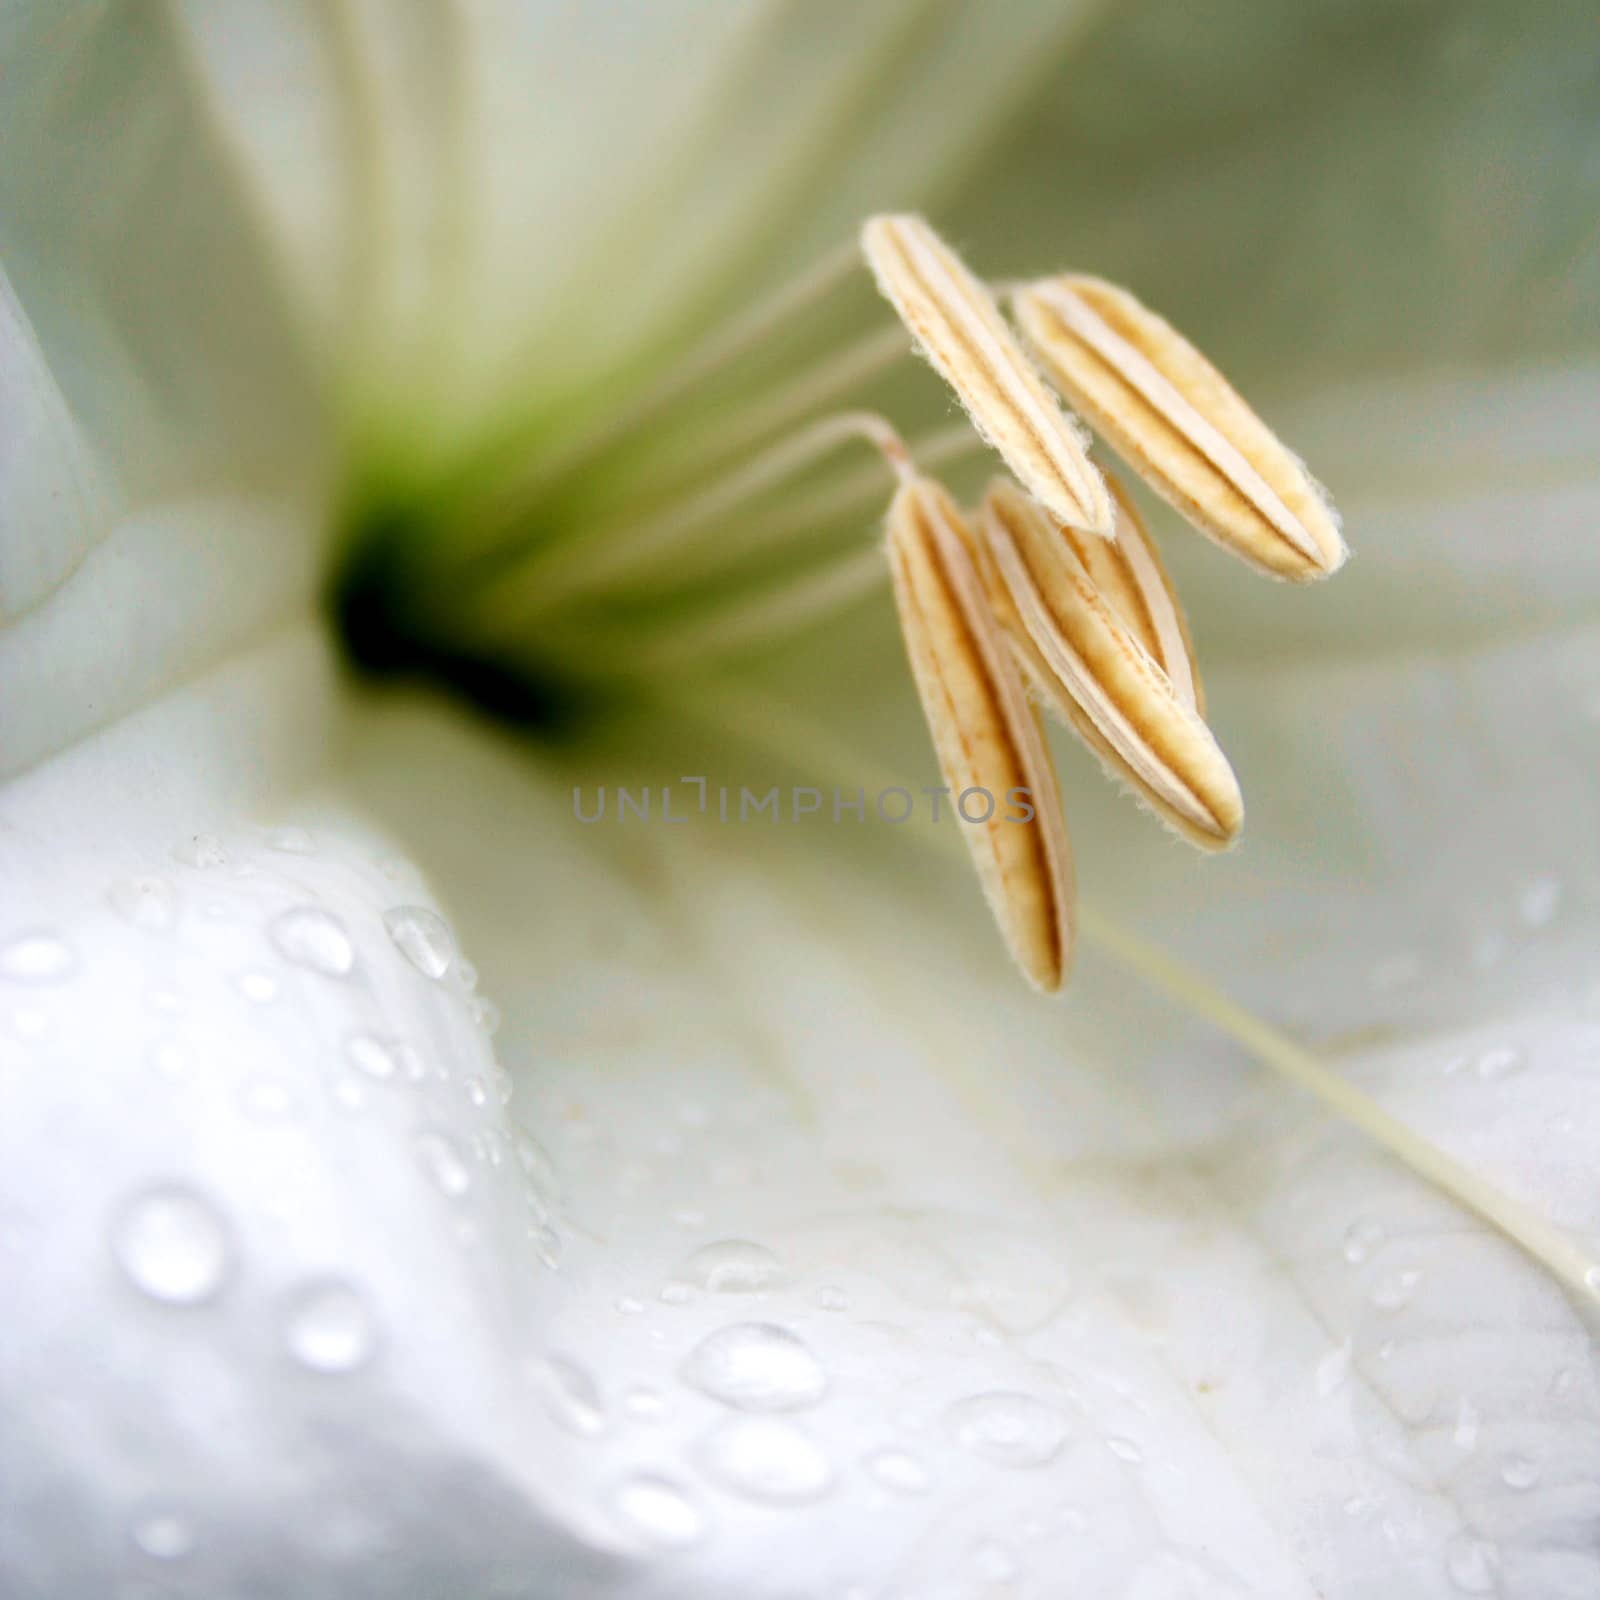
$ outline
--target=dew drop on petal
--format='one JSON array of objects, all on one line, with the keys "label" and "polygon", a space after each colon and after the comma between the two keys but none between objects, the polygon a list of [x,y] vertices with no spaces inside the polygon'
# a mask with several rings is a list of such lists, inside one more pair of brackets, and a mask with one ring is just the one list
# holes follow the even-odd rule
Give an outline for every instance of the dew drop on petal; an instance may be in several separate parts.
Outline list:
[{"label": "dew drop on petal", "polygon": [[689,1385],[724,1403],[748,1411],[781,1411],[799,1409],[819,1403],[828,1389],[826,1371],[806,1344],[790,1331],[769,1323],[745,1323],[728,1326],[706,1337],[690,1352],[681,1373]]},{"label": "dew drop on petal", "polygon": [[1477,1057],[1476,1068],[1478,1076],[1485,1081],[1499,1080],[1517,1072],[1524,1065],[1521,1053],[1511,1047],[1494,1047],[1483,1052]]},{"label": "dew drop on petal", "polygon": [[195,1543],[194,1531],[186,1519],[169,1508],[143,1510],[133,1521],[130,1532],[133,1542],[140,1551],[154,1560],[169,1561],[179,1560],[191,1552]]},{"label": "dew drop on petal", "polygon": [[1505,1456],[1500,1466],[1500,1475],[1503,1482],[1510,1488],[1521,1491],[1531,1488],[1538,1481],[1539,1473],[1537,1465],[1528,1458],[1517,1454]]},{"label": "dew drop on petal", "polygon": [[719,1425],[700,1445],[696,1458],[705,1475],[720,1486],[752,1500],[775,1505],[805,1504],[821,1498],[833,1485],[833,1470],[825,1453],[810,1436],[791,1423],[770,1417],[739,1417]]},{"label": "dew drop on petal", "polygon": [[786,1275],[782,1264],[774,1253],[758,1243],[741,1239],[726,1239],[709,1244],[695,1251],[677,1270],[675,1276],[685,1282],[715,1293],[752,1293],[777,1286],[784,1282]]},{"label": "dew drop on petal", "polygon": [[331,913],[309,906],[288,910],[274,917],[269,926],[269,936],[280,954],[293,964],[327,976],[341,977],[351,973],[355,960],[354,947],[343,925]]},{"label": "dew drop on petal", "polygon": [[13,982],[31,984],[50,984],[64,981],[75,971],[77,963],[72,949],[56,935],[40,931],[31,931],[14,936],[0,946],[0,976]]},{"label": "dew drop on petal", "polygon": [[1367,1220],[1353,1223],[1344,1235],[1343,1248],[1344,1259],[1351,1265],[1359,1265],[1365,1262],[1384,1241],[1385,1235],[1383,1227],[1374,1221]]},{"label": "dew drop on petal", "polygon": [[1315,1376],[1318,1397],[1328,1398],[1342,1388],[1349,1376],[1352,1359],[1352,1342],[1347,1338],[1318,1361]]},{"label": "dew drop on petal", "polygon": [[1135,1442],[1122,1436],[1111,1436],[1106,1441],[1107,1447],[1118,1459],[1131,1464],[1140,1464],[1144,1459],[1143,1452]]},{"label": "dew drop on petal", "polygon": [[705,1530],[705,1517],[683,1491],[665,1477],[653,1474],[641,1474],[623,1481],[614,1492],[611,1505],[632,1530],[653,1544],[668,1547],[688,1546],[700,1538]]},{"label": "dew drop on petal", "polygon": [[663,1417],[667,1410],[666,1399],[659,1390],[647,1385],[639,1385],[627,1391],[623,1397],[623,1405],[630,1417],[640,1421],[656,1421]]},{"label": "dew drop on petal", "polygon": [[868,1456],[865,1463],[870,1474],[881,1486],[898,1494],[914,1495],[925,1493],[930,1485],[929,1475],[921,1463],[907,1452],[885,1449]]},{"label": "dew drop on petal", "polygon": [[178,844],[172,851],[173,858],[182,864],[203,869],[212,869],[226,865],[230,859],[226,847],[214,833],[202,832],[194,835]]},{"label": "dew drop on petal", "polygon": [[462,1196],[471,1186],[471,1172],[455,1144],[447,1135],[434,1131],[426,1131],[416,1136],[415,1145],[417,1156],[424,1170],[441,1192],[452,1198]]},{"label": "dew drop on petal", "polygon": [[176,921],[177,897],[173,885],[162,877],[142,876],[115,883],[107,892],[107,901],[113,911],[129,925],[151,932],[164,932],[170,930]]},{"label": "dew drop on petal", "polygon": [[1378,1309],[1388,1311],[1401,1309],[1411,1301],[1422,1275],[1419,1269],[1411,1267],[1397,1269],[1384,1275],[1373,1290],[1372,1303]]},{"label": "dew drop on petal", "polygon": [[291,1097],[285,1087],[275,1079],[264,1077],[255,1077],[246,1082],[241,1092],[241,1105],[245,1113],[253,1119],[263,1121],[279,1120],[289,1116],[293,1109]]},{"label": "dew drop on petal", "polygon": [[528,1370],[530,1379],[547,1413],[557,1425],[578,1436],[593,1436],[601,1432],[605,1425],[604,1405],[593,1377],[575,1362],[560,1356],[550,1356],[530,1362]]},{"label": "dew drop on petal", "polygon": [[835,1285],[823,1285],[816,1291],[815,1302],[820,1309],[832,1312],[842,1312],[850,1309],[851,1299],[847,1291]]},{"label": "dew drop on petal", "polygon": [[220,1288],[229,1264],[229,1245],[222,1222],[208,1202],[195,1192],[176,1185],[150,1189],[130,1201],[116,1222],[112,1242],[116,1259],[131,1282],[152,1299],[176,1305],[198,1304],[211,1297]]},{"label": "dew drop on petal", "polygon": [[1002,1545],[988,1540],[977,1548],[973,1556],[973,1571],[976,1578],[986,1585],[1010,1584],[1018,1577],[1017,1559]]},{"label": "dew drop on petal", "polygon": [[384,1039],[365,1031],[352,1034],[346,1042],[345,1055],[352,1066],[367,1077],[383,1080],[395,1077],[399,1063],[395,1049]]},{"label": "dew drop on petal", "polygon": [[1518,902],[1520,918],[1527,926],[1535,928],[1545,926],[1553,920],[1559,909],[1562,896],[1562,887],[1558,879],[1546,876],[1529,883],[1523,890]]},{"label": "dew drop on petal", "polygon": [[292,1301],[284,1334],[290,1354],[303,1366],[319,1373],[339,1374],[357,1370],[369,1360],[376,1346],[376,1328],[364,1297],[350,1285],[339,1280],[330,1280],[305,1287]]},{"label": "dew drop on petal", "polygon": [[269,1004],[276,1000],[279,992],[278,981],[269,974],[258,972],[250,972],[242,975],[238,981],[238,988],[245,998],[256,1004]]},{"label": "dew drop on petal", "polygon": [[1469,1453],[1476,1449],[1481,1423],[1481,1415],[1476,1405],[1464,1395],[1459,1403],[1451,1440],[1458,1450]]},{"label": "dew drop on petal", "polygon": [[997,1466],[1028,1469],[1045,1464],[1058,1454],[1066,1438],[1063,1420],[1055,1409],[1022,1392],[995,1391],[958,1401],[947,1411],[945,1420],[959,1443],[974,1455]]},{"label": "dew drop on petal", "polygon": [[424,907],[404,906],[385,912],[384,923],[395,945],[415,968],[431,979],[440,980],[448,974],[457,955],[455,940],[449,925],[435,912]]},{"label": "dew drop on petal", "polygon": [[1466,1537],[1459,1537],[1451,1542],[1447,1553],[1446,1564],[1449,1577],[1458,1589],[1467,1594],[1484,1594],[1492,1592],[1496,1585],[1496,1573],[1498,1565],[1498,1548],[1490,1542]]},{"label": "dew drop on petal", "polygon": [[285,826],[271,830],[266,838],[269,847],[279,852],[300,855],[311,855],[316,853],[316,846],[308,831],[298,826]]}]

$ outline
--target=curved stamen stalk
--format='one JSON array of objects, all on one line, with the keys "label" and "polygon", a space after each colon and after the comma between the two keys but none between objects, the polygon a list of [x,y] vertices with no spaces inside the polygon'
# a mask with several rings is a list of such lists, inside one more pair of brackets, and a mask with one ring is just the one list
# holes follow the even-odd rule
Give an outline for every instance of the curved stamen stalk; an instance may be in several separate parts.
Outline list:
[{"label": "curved stamen stalk", "polygon": [[[1382,1109],[1368,1094],[1336,1073],[1314,1053],[1238,1003],[1168,952],[1136,935],[1096,907],[1084,903],[1077,914],[1080,933],[1118,963],[1181,1008],[1224,1033],[1261,1064],[1301,1088],[1451,1200],[1483,1219],[1547,1270],[1592,1314],[1600,1311],[1600,1262],[1531,1208]],[[779,758],[807,768],[814,777],[828,774],[853,788],[865,782],[881,788],[907,787],[903,775],[892,771],[874,773],[874,763],[843,746],[829,730],[793,710],[719,682],[676,693],[672,705],[765,748]],[[918,829],[918,839],[957,850],[961,843],[952,829]]]},{"label": "curved stamen stalk", "polygon": [[629,405],[600,419],[595,426],[543,460],[513,486],[518,496],[531,495],[590,463],[618,441],[664,411],[686,393],[771,337],[777,330],[843,284],[859,266],[859,252],[852,243],[836,249],[734,319],[718,327],[667,370]]},{"label": "curved stamen stalk", "polygon": [[704,665],[713,659],[756,647],[768,648],[831,618],[887,586],[889,573],[880,544],[875,541],[756,597],[744,596],[708,617],[689,623],[655,645],[633,646],[628,651],[629,667],[642,673]]},{"label": "curved stamen stalk", "polygon": [[[905,478],[911,467],[910,453],[894,427],[875,412],[848,412],[825,418],[767,450],[705,492],[696,493],[642,523],[632,521],[594,532],[591,543],[526,562],[519,571],[502,576],[492,591],[478,598],[474,621],[491,634],[525,634],[530,623],[588,588],[651,565],[724,516],[802,472],[843,445],[864,442],[874,447],[889,467],[893,481]],[[626,543],[603,544],[606,531],[613,534],[626,530]]]},{"label": "curved stamen stalk", "polygon": [[722,420],[693,439],[670,450],[655,471],[641,474],[629,484],[628,504],[647,501],[664,487],[677,486],[734,459],[777,433],[838,402],[911,354],[904,332],[895,325],[853,341],[817,363],[731,423]]}]

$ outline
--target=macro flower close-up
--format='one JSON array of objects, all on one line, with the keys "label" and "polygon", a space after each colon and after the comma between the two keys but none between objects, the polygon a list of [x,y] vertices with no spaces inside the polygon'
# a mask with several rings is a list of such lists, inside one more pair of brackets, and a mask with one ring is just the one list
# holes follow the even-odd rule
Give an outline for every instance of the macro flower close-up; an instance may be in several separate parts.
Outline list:
[{"label": "macro flower close-up", "polygon": [[1600,1592],[1600,466],[1600,30],[1589,6],[1539,0],[3,0],[0,27],[0,1586],[4,1600],[982,1600],[1584,1599]]}]

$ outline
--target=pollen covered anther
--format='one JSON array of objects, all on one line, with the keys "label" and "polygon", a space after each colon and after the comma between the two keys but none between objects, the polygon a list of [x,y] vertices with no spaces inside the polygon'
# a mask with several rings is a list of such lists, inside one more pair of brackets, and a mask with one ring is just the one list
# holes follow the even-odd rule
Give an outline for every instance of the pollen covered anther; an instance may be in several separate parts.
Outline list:
[{"label": "pollen covered anther", "polygon": [[1021,330],[1056,386],[1142,478],[1198,529],[1267,575],[1301,582],[1326,576],[1341,566],[1347,554],[1333,510],[1301,462],[1268,429],[1213,366],[1173,328],[1124,289],[1097,278],[1066,274],[1018,289],[1012,301]]},{"label": "pollen covered anther", "polygon": [[980,519],[995,604],[1041,697],[1064,718],[1113,774],[1129,783],[1141,799],[1167,823],[1201,849],[1218,850],[1232,843],[1243,823],[1243,805],[1236,777],[1201,715],[1089,576],[1047,514],[1012,484],[1000,481],[990,487]]},{"label": "pollen covered anther", "polygon": [[922,705],[952,803],[961,807],[961,828],[998,924],[1015,959],[1036,988],[1051,993],[1061,988],[1071,961],[1074,938],[1074,883],[1070,851],[1057,782],[1039,719],[986,597],[974,560],[973,535],[945,490],[927,478],[914,477],[901,484],[887,518],[887,545],[897,607]]},{"label": "pollen covered anther", "polygon": [[1038,375],[986,289],[922,219],[913,216],[879,216],[868,221],[862,232],[863,251],[881,290],[894,307],[921,350],[956,393],[978,432],[995,448],[1022,483],[1063,522],[1109,538],[1113,533],[1113,512],[1106,488],[1073,424]]}]

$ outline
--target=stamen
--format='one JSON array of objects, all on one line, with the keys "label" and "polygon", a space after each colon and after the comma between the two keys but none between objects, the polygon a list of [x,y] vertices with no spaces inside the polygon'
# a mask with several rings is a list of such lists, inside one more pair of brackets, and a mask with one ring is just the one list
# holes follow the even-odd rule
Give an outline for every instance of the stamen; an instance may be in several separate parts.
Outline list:
[{"label": "stamen", "polygon": [[591,429],[540,462],[514,486],[519,497],[531,494],[587,465],[616,442],[668,408],[687,391],[718,373],[844,283],[859,262],[856,251],[848,245],[837,249],[731,321],[715,329],[629,405],[604,417]]},{"label": "stamen", "polygon": [[[1600,1263],[1531,1208],[1382,1109],[1368,1094],[1333,1071],[1313,1052],[1227,996],[1186,965],[1088,904],[1079,904],[1078,931],[1118,963],[1183,1009],[1216,1027],[1262,1065],[1294,1083],[1444,1195],[1480,1217],[1547,1270],[1592,1313],[1600,1311]],[[883,770],[837,740],[830,730],[788,707],[721,683],[713,687],[701,684],[677,695],[672,703],[813,773],[850,786],[908,787],[902,774]],[[960,848],[955,829],[916,828],[918,840],[949,851]]]},{"label": "stamen", "polygon": [[745,597],[705,621],[687,626],[657,646],[634,647],[627,652],[631,665],[650,671],[696,665],[752,647],[770,648],[841,612],[884,587],[889,575],[881,547],[876,543],[848,551],[845,557],[753,599]]},{"label": "stamen", "polygon": [[1072,275],[1031,284],[1012,300],[1025,335],[1056,384],[1141,476],[1197,528],[1268,574],[1300,581],[1326,576],[1340,566],[1347,555],[1332,510],[1305,469],[1191,344],[1126,291],[1097,279]]},{"label": "stamen", "polygon": [[1062,521],[1111,538],[1114,519],[1106,490],[1080,438],[1018,344],[986,289],[920,217],[874,217],[863,229],[862,247],[881,289],[930,361],[954,390],[979,432],[990,441],[1029,492]]},{"label": "stamen", "polygon": [[[848,412],[825,418],[776,445],[709,489],[690,497],[643,524],[628,522],[592,531],[585,545],[530,561],[480,599],[478,621],[492,632],[524,633],[530,621],[596,584],[649,567],[722,517],[800,473],[845,444],[865,442],[876,448],[896,480],[903,480],[912,472],[911,456],[896,430],[883,417],[871,412]],[[628,542],[595,549],[589,547],[625,530]]]},{"label": "stamen", "polygon": [[908,354],[902,330],[892,325],[851,344],[823,360],[747,412],[731,425],[723,421],[707,431],[698,446],[680,446],[671,451],[666,471],[636,479],[630,487],[630,499],[647,499],[649,491],[667,481],[680,482],[738,455],[785,428],[829,406],[899,362]]}]

